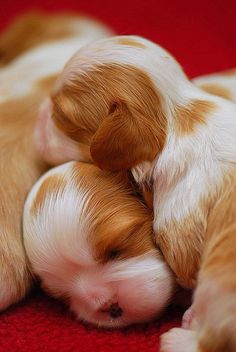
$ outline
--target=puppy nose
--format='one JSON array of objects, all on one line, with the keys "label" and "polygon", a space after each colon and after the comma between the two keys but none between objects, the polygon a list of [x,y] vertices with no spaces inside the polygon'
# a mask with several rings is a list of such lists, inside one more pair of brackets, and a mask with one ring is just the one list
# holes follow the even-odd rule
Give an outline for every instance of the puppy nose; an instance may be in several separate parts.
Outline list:
[{"label": "puppy nose", "polygon": [[115,319],[121,316],[122,316],[123,312],[118,303],[118,302],[114,303],[108,303],[110,304],[106,303],[101,309],[101,311],[104,312],[108,313],[110,316],[110,317]]},{"label": "puppy nose", "polygon": [[113,318],[117,318],[121,316],[122,316],[123,312],[121,308],[119,307],[118,303],[114,303],[116,304],[111,304],[109,311],[110,316]]}]

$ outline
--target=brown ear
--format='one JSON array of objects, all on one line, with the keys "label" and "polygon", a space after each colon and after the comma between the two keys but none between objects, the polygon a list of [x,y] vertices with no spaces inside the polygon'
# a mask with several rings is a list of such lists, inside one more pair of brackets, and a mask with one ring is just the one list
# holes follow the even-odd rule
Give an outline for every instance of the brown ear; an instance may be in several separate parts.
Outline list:
[{"label": "brown ear", "polygon": [[158,129],[154,121],[143,114],[129,107],[124,103],[119,102],[112,105],[110,114],[106,117],[93,137],[90,149],[93,160],[100,168],[114,171],[131,168],[143,161],[152,161],[155,157],[162,146],[162,141],[159,140]]}]

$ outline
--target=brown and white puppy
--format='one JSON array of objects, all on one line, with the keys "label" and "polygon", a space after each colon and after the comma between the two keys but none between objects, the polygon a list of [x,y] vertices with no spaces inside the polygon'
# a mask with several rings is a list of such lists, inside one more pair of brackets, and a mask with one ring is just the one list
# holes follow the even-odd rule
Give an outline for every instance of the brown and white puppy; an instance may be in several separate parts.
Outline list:
[{"label": "brown and white puppy", "polygon": [[78,318],[101,327],[119,327],[134,323],[146,321],[158,316],[166,306],[172,296],[174,289],[174,280],[171,272],[153,241],[152,214],[139,200],[132,192],[128,182],[121,175],[103,171],[91,164],[70,162],[49,171],[41,178],[32,189],[26,201],[24,213],[24,240],[26,251],[34,272],[41,279],[43,288],[52,295],[66,300]]},{"label": "brown and white puppy", "polygon": [[236,102],[236,69],[231,69],[221,72],[197,77],[193,79],[193,83],[197,85],[202,89],[208,93],[223,97],[223,98]]},{"label": "brown and white puppy", "polygon": [[[103,169],[116,170],[131,170],[134,178],[141,188],[151,188],[153,193],[154,227],[157,242],[160,246],[168,263],[175,273],[179,284],[191,288],[196,286],[197,273],[201,267],[194,303],[196,314],[195,324],[191,325],[198,333],[191,333],[191,337],[185,345],[180,343],[181,351],[235,351],[236,347],[233,328],[236,324],[235,306],[236,290],[235,272],[236,266],[235,244],[236,180],[236,105],[228,100],[205,92],[189,81],[180,66],[172,56],[158,45],[139,37],[113,37],[115,38],[102,40],[83,48],[75,54],[66,66],[51,96],[41,110],[36,132],[37,143],[50,162],[56,163],[69,158],[70,154],[88,160],[90,150],[93,161]],[[162,351],[177,351],[177,343],[171,334],[169,343],[168,336],[163,339]],[[205,309],[199,309],[201,302],[205,302]],[[181,329],[179,339],[186,337]],[[211,338],[219,332],[219,339]],[[63,133],[65,139],[59,139]],[[66,147],[67,140],[71,141]]]},{"label": "brown and white puppy", "polygon": [[[80,47],[85,44],[109,34],[108,29],[88,19],[68,16],[57,16],[31,15],[23,18],[7,31],[0,39],[0,62],[2,66],[0,73],[0,175],[1,180],[0,189],[1,202],[0,207],[0,310],[4,309],[24,296],[31,285],[31,278],[22,243],[21,219],[25,197],[32,185],[45,170],[47,166],[40,160],[32,139],[35,120],[38,108],[42,101],[49,92],[55,78],[71,55]],[[25,52],[24,49],[32,49]]]}]

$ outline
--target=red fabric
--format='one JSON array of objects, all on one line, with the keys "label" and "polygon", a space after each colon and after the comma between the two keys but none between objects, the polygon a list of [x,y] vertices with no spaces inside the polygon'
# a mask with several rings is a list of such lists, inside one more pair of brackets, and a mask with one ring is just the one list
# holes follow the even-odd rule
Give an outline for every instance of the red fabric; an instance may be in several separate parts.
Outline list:
[{"label": "red fabric", "polygon": [[[236,0],[197,1],[181,0],[121,0],[117,2],[105,0],[33,0],[1,0],[0,11],[0,29],[4,27],[16,15],[30,9],[61,10],[71,10],[83,12],[98,18],[110,25],[120,34],[137,34],[145,36],[159,43],[169,50],[181,63],[188,75],[193,76],[230,68],[236,66]],[[142,326],[134,327],[118,331],[105,331],[85,326],[74,319],[62,304],[47,297],[39,292],[35,292],[21,304],[11,308],[0,316],[0,352],[54,352],[70,352],[74,351],[87,352],[93,351],[104,352],[136,352],[143,351],[147,352],[158,351],[159,341],[159,335],[171,327],[179,325],[181,312],[170,310],[158,321]]]},{"label": "red fabric", "polygon": [[177,326],[179,322],[180,312],[173,310],[159,321],[150,324],[127,328],[122,330],[116,330],[112,331],[97,329],[93,327],[84,325],[75,320],[74,318],[62,304],[39,293],[34,293],[24,302],[2,314],[0,321],[0,352],[94,352],[92,351],[100,352],[157,352],[159,335],[172,327]]}]

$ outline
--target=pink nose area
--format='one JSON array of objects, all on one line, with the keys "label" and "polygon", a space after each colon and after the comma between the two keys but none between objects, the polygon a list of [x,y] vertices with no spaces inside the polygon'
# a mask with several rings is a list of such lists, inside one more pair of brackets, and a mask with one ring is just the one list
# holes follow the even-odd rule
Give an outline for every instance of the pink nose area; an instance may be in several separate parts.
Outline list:
[{"label": "pink nose area", "polygon": [[121,317],[123,313],[123,311],[121,307],[119,306],[118,302],[114,303],[107,303],[100,308],[101,312],[109,314],[111,318],[115,319]]}]

